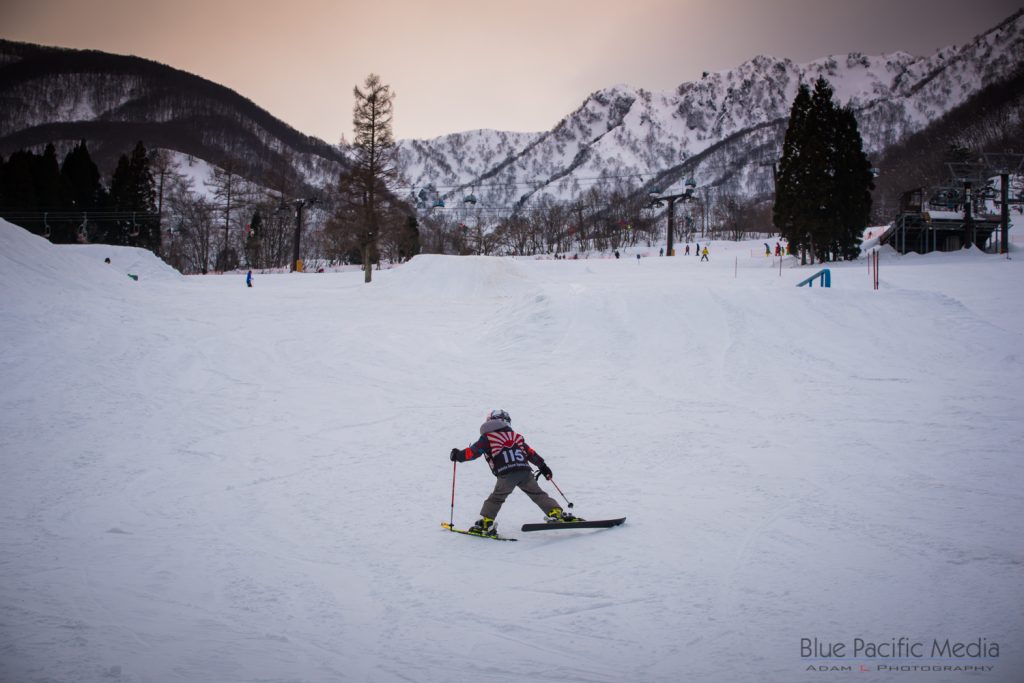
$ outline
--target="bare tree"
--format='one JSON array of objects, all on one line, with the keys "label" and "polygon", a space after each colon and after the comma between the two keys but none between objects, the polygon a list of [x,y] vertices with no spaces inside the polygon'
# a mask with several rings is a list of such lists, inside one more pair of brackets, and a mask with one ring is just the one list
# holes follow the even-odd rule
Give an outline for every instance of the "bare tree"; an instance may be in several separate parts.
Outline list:
[{"label": "bare tree", "polygon": [[165,149],[151,149],[150,154],[151,168],[156,180],[158,227],[162,234],[164,230],[164,214],[165,196],[171,192],[172,188],[179,187],[185,182],[185,176],[177,171],[177,167],[172,153]]},{"label": "bare tree", "polygon": [[223,212],[223,221],[224,231],[223,244],[216,260],[217,270],[226,271],[238,266],[238,251],[230,248],[229,232],[231,223],[232,211],[238,209],[240,189],[242,179],[238,172],[239,163],[237,159],[229,156],[224,159],[219,166],[215,166],[210,180],[205,183],[212,193],[219,207]]},{"label": "bare tree", "polygon": [[351,170],[342,173],[339,182],[339,196],[342,212],[346,211],[346,207],[356,207],[361,215],[359,219],[349,224],[357,230],[365,283],[372,280],[372,264],[377,255],[377,244],[382,226],[381,205],[388,197],[387,183],[397,177],[396,148],[392,132],[393,94],[389,86],[382,83],[378,74],[369,74],[361,90],[357,85],[353,90],[355,101],[353,112],[354,141],[351,146],[353,165]]},{"label": "bare tree", "polygon": [[187,186],[182,186],[168,196],[169,221],[171,230],[168,251],[169,262],[184,273],[209,273],[214,238],[214,205],[195,193]]}]

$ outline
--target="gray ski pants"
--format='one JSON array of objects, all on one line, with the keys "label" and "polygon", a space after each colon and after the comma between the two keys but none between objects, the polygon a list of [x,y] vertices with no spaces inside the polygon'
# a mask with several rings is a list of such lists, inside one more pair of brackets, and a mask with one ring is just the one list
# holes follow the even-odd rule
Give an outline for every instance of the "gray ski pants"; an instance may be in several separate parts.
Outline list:
[{"label": "gray ski pants", "polygon": [[482,517],[495,518],[504,502],[511,493],[517,487],[527,494],[536,505],[546,514],[554,508],[561,506],[541,489],[534,479],[531,471],[525,470],[497,477],[496,483],[493,491],[483,504],[481,511]]}]

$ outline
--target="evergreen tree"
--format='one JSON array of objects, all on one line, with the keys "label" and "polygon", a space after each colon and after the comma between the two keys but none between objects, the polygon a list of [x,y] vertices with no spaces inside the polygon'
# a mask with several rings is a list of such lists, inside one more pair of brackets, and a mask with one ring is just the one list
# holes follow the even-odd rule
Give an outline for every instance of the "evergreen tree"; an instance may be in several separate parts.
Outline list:
[{"label": "evergreen tree", "polygon": [[159,221],[156,215],[157,211],[157,195],[155,179],[151,167],[150,156],[142,141],[138,141],[132,153],[130,160],[130,167],[133,183],[132,211],[148,214],[137,222],[139,234],[136,240],[136,245],[150,250],[159,255],[161,237],[159,229]]},{"label": "evergreen tree", "polygon": [[805,84],[800,86],[792,108],[776,180],[776,199],[773,215],[774,224],[791,247],[800,250],[802,263],[806,263],[807,252],[824,261],[836,258],[851,259],[859,256],[861,236],[869,218],[873,185],[871,173],[855,118],[851,110],[838,108],[833,100],[833,89],[823,77],[815,81],[813,94]]},{"label": "evergreen tree", "polygon": [[60,170],[54,145],[50,143],[46,147],[42,155],[35,159],[33,178],[34,189],[37,202],[36,211],[49,212],[60,210],[61,206],[60,179]]},{"label": "evergreen tree", "polygon": [[61,210],[60,174],[54,145],[50,142],[41,155],[29,150],[20,150],[13,153],[7,163],[3,164],[3,175],[0,181],[0,203],[6,214],[22,227],[36,234],[50,237],[51,219],[46,215]]},{"label": "evergreen tree", "polygon": [[807,187],[811,174],[806,147],[808,143],[811,99],[809,88],[804,84],[800,84],[792,106],[789,124],[784,138],[783,153],[776,172],[776,191],[773,212],[773,221],[782,238],[787,240],[792,250],[798,250],[803,254],[810,243],[811,228],[807,214],[809,210],[807,199],[809,195]]},{"label": "evergreen tree", "polygon": [[35,154],[29,150],[22,149],[12,153],[4,167],[4,185],[3,194],[6,200],[5,210],[14,213],[24,213],[37,211],[39,204],[36,193],[36,184],[34,180],[34,176],[37,165],[37,159]]},{"label": "evergreen tree", "polygon": [[60,172],[62,203],[64,210],[80,212],[81,216],[54,227],[54,231],[51,240],[58,243],[67,243],[86,238],[88,230],[86,214],[103,209],[106,203],[106,192],[101,182],[101,176],[87,149],[87,143],[83,140],[64,157]]},{"label": "evergreen tree", "polygon": [[61,165],[61,177],[64,208],[80,211],[100,210],[106,202],[106,194],[101,181],[101,174],[90,156],[85,140],[81,140],[65,157]]},{"label": "evergreen tree", "polygon": [[835,236],[838,218],[834,212],[834,206],[838,200],[837,194],[838,190],[834,185],[836,164],[838,150],[836,108],[833,99],[834,92],[827,80],[820,76],[814,84],[808,121],[806,151],[808,160],[809,186],[808,208],[810,219],[810,251],[820,261],[829,261],[830,248]]},{"label": "evergreen tree", "polygon": [[121,215],[117,220],[112,222],[104,240],[108,243],[142,247],[159,252],[160,238],[156,215],[156,190],[148,153],[142,141],[138,141],[130,156],[122,155],[113,174],[110,189],[110,207]]},{"label": "evergreen tree", "polygon": [[[112,175],[108,200],[110,208],[117,212],[130,211],[131,199],[131,178],[130,163],[127,155],[122,154]],[[99,241],[106,244],[127,245],[131,244],[129,236],[130,228],[123,220],[112,220],[105,222],[103,232]]]},{"label": "evergreen tree", "polygon": [[856,119],[851,109],[846,107],[837,110],[835,174],[832,185],[834,190],[830,208],[835,220],[831,237],[831,249],[838,259],[852,260],[859,257],[863,231],[869,222],[872,206],[873,175],[870,162],[863,150],[863,142],[859,132]]}]

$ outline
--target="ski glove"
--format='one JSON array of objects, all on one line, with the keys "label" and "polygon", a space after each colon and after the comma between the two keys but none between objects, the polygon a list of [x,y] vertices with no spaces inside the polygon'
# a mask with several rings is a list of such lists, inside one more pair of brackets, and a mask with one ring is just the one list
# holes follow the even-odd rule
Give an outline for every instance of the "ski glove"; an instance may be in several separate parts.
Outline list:
[{"label": "ski glove", "polygon": [[552,471],[546,464],[542,464],[538,466],[539,468],[539,473],[547,479],[550,480],[552,477]]},{"label": "ski glove", "polygon": [[462,450],[457,448],[452,448],[450,455],[450,461],[455,462],[464,461],[464,458],[462,456]]}]

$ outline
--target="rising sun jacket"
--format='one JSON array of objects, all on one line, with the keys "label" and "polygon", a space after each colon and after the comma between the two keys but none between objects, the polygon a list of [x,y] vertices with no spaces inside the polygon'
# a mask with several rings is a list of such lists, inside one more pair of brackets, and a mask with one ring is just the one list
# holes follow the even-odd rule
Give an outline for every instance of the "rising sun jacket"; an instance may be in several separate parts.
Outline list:
[{"label": "rising sun jacket", "polygon": [[481,437],[467,448],[463,449],[455,459],[462,462],[473,460],[479,457],[484,457],[496,477],[524,470],[529,471],[531,463],[539,467],[544,465],[544,459],[524,441],[523,436],[515,432],[508,423],[500,420],[490,420],[481,425]]}]

